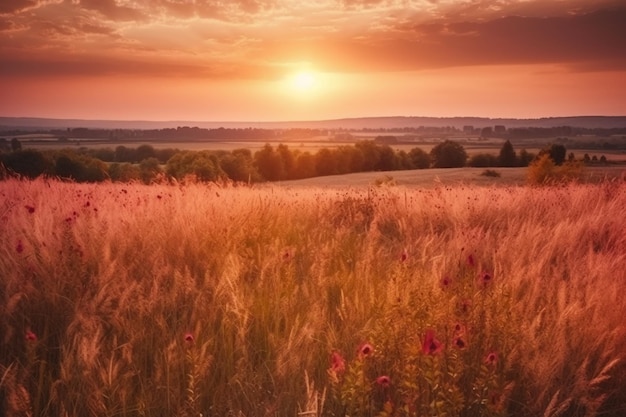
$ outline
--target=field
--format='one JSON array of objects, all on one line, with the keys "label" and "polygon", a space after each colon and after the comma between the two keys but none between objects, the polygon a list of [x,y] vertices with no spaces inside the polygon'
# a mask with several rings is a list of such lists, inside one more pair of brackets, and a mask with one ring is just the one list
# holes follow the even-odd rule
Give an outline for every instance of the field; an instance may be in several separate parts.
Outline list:
[{"label": "field", "polygon": [[320,186],[302,182],[249,188],[206,185],[75,184],[43,179],[0,181],[0,408],[6,416],[400,416],[623,416],[626,412],[626,267],[626,182],[622,180],[540,187],[518,186],[522,171],[502,171],[504,183],[497,186],[430,177],[426,188],[397,172],[397,186],[371,187],[371,180],[382,173]]}]

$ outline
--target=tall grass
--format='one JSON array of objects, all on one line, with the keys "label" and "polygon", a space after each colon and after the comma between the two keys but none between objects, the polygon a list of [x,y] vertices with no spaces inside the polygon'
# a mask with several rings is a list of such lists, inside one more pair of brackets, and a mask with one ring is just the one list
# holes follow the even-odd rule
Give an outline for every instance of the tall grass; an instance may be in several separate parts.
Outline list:
[{"label": "tall grass", "polygon": [[531,188],[438,187],[430,190],[384,189],[247,188],[194,185],[174,186],[161,185],[75,184],[49,180],[21,181],[11,179],[0,184],[0,402],[4,415],[65,416],[330,416],[409,415],[620,416],[626,414],[626,234],[626,184],[622,182]]}]

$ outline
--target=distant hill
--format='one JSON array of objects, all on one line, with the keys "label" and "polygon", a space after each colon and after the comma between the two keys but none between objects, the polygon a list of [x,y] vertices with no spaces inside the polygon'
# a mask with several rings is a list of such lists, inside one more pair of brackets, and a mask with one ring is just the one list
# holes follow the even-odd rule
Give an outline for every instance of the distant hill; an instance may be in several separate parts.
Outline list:
[{"label": "distant hill", "polygon": [[465,126],[472,126],[478,128],[500,125],[510,128],[535,127],[544,128],[567,126],[582,128],[602,128],[606,129],[617,128],[626,128],[626,116],[596,116],[554,117],[531,119],[464,117],[370,117],[312,121],[256,122],[213,122],[191,121],[142,121],[96,120],[32,118],[0,117],[0,130],[41,130],[74,128],[109,129],[152,129],[175,128],[181,126],[205,128],[264,128],[271,129],[306,128],[329,129],[396,129],[416,127],[444,127],[448,126],[461,129]]}]

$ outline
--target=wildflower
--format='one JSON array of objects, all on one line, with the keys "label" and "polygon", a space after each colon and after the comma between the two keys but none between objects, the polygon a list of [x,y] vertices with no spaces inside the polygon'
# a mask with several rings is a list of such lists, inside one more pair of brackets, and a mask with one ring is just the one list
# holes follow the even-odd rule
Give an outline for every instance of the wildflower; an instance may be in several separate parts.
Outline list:
[{"label": "wildflower", "polygon": [[24,246],[21,240],[17,242],[16,249],[17,253],[22,253],[24,250]]},{"label": "wildflower", "polygon": [[37,335],[30,330],[27,330],[25,334],[25,340],[29,342],[35,342],[37,339]]},{"label": "wildflower", "polygon": [[367,343],[364,343],[359,349],[359,356],[363,358],[368,356],[372,354],[373,350],[374,350],[371,344]]},{"label": "wildflower", "polygon": [[452,282],[451,278],[447,276],[444,276],[440,281],[439,283],[441,288],[444,290],[450,287],[452,283]]},{"label": "wildflower", "polygon": [[28,213],[33,214],[35,211],[35,207],[28,205],[23,206],[27,209]]},{"label": "wildflower", "polygon": [[389,376],[385,375],[383,375],[376,378],[376,383],[382,387],[385,388],[389,387],[391,382]]},{"label": "wildflower", "polygon": [[475,260],[472,254],[470,254],[467,258],[467,265],[470,267],[474,267],[475,265]]},{"label": "wildflower", "polygon": [[193,334],[188,332],[188,333],[185,334],[184,339],[185,342],[190,345],[193,344],[194,340],[194,338]]},{"label": "wildflower", "polygon": [[443,350],[443,344],[437,339],[436,339],[434,330],[430,329],[426,331],[423,343],[422,348],[423,353],[429,355],[435,355],[439,353]]},{"label": "wildflower", "polygon": [[331,370],[336,374],[342,374],[345,370],[345,361],[341,354],[336,351],[332,353],[331,358]]},{"label": "wildflower", "polygon": [[479,281],[482,286],[485,287],[490,284],[493,278],[492,275],[487,272],[483,272],[480,277]]},{"label": "wildflower", "polygon": [[408,258],[408,254],[406,249],[403,249],[403,250],[400,257],[401,262],[404,263]]},{"label": "wildflower", "polygon": [[495,365],[498,361],[498,354],[494,351],[490,351],[485,358],[484,362],[488,365],[492,366]]},{"label": "wildflower", "polygon": [[454,327],[454,334],[456,335],[460,335],[465,334],[465,331],[466,329],[464,325],[460,323],[456,323]]},{"label": "wildflower", "polygon": [[453,345],[457,348],[461,350],[465,349],[466,345],[466,343],[461,336],[456,336],[453,341]]}]

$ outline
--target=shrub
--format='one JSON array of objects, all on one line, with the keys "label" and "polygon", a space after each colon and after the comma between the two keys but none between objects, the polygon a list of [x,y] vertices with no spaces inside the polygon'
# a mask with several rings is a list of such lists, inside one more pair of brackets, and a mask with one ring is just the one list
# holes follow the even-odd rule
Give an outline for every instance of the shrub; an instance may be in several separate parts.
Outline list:
[{"label": "shrub", "polygon": [[488,170],[484,170],[480,175],[488,177],[501,177],[501,173],[495,170],[487,169]]},{"label": "shrub", "polygon": [[583,175],[584,165],[583,163],[576,161],[568,161],[559,166],[556,165],[548,153],[544,153],[529,165],[527,176],[528,182],[531,184],[543,184],[556,182],[571,181],[581,179]]}]

